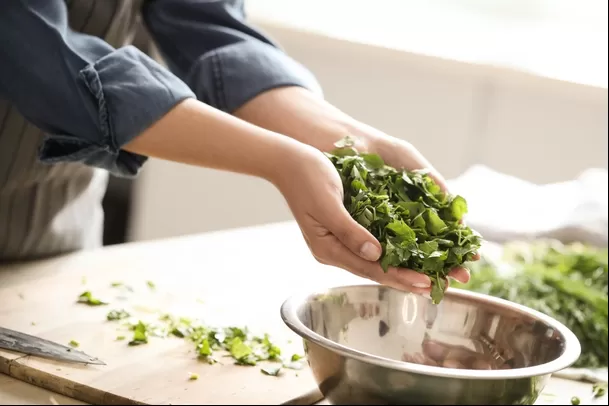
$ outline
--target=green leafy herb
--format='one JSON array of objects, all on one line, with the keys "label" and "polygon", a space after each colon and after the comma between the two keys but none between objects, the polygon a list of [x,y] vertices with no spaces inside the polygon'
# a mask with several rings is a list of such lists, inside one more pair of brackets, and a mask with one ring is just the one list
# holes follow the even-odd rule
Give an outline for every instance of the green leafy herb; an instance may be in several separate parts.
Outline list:
[{"label": "green leafy herb", "polygon": [[196,373],[190,373],[189,378],[189,380],[194,381],[192,380],[197,380],[199,377],[200,376]]},{"label": "green leafy herb", "polygon": [[119,281],[116,281],[111,283],[111,287],[117,288],[121,288],[125,289],[130,292],[133,292],[134,290],[132,286],[127,285],[123,282]]},{"label": "green leafy herb", "polygon": [[575,396],[571,398],[571,404],[574,405],[580,405],[581,402],[579,397]]},{"label": "green leafy herb", "polygon": [[261,368],[261,372],[266,375],[273,376],[279,376],[281,369],[281,367],[279,366],[267,366],[269,367],[265,367]]},{"label": "green leafy herb", "polygon": [[605,368],[609,360],[608,341],[608,254],[606,248],[597,248],[578,243],[566,244],[550,239],[531,242],[512,242],[503,246],[503,258],[498,262],[484,255],[480,260],[470,266],[475,275],[467,285],[453,284],[457,287],[482,293],[508,300],[531,308],[551,316],[565,325],[575,334],[581,343],[582,351],[580,356],[573,366],[588,368]]},{"label": "green leafy herb", "polygon": [[[218,362],[216,357],[219,353],[224,353],[231,357],[237,365],[248,366],[254,366],[261,362],[268,362],[277,363],[274,368],[265,364],[263,374],[277,376],[276,368],[301,369],[303,365],[301,355],[295,354],[285,360],[281,358],[282,353],[280,347],[273,342],[268,334],[258,336],[250,333],[247,328],[235,327],[213,327],[204,325],[198,321],[183,317],[177,317],[170,314],[164,314],[159,316],[158,323],[139,320],[134,324],[128,323],[134,335],[128,345],[133,346],[147,343],[150,336],[182,338],[191,341],[194,345],[198,358],[211,364]],[[130,317],[125,310],[113,310],[108,313],[107,319],[115,321]],[[116,340],[124,340],[125,336],[118,336]]]},{"label": "green leafy herb", "polygon": [[126,336],[122,335],[120,335],[116,337],[117,342],[118,341],[122,341],[126,339]]},{"label": "green leafy herb", "polygon": [[78,303],[81,303],[86,304],[90,306],[96,306],[107,305],[108,303],[98,298],[93,297],[92,293],[89,291],[84,291],[78,298]]},{"label": "green leafy herb", "polygon": [[133,327],[134,333],[133,337],[129,344],[131,346],[135,346],[148,343],[148,336],[149,336],[148,332],[147,325],[140,321]]},{"label": "green leafy herb", "polygon": [[155,290],[156,288],[156,287],[155,283],[151,281],[146,281],[147,285],[150,289]]},{"label": "green leafy herb", "polygon": [[79,347],[80,343],[74,340],[71,340],[69,343],[70,346],[74,348],[75,348]]},{"label": "green leafy herb", "polygon": [[108,312],[107,316],[107,320],[111,321],[122,320],[130,317],[131,316],[128,312],[123,309],[119,309],[121,310],[112,310]]},{"label": "green leafy herb", "polygon": [[594,398],[598,398],[602,397],[606,394],[607,390],[607,383],[595,383],[592,388],[593,392]]},{"label": "green leafy herb", "polygon": [[467,204],[464,197],[446,194],[427,172],[422,170],[413,171],[399,170],[386,165],[380,156],[374,154],[360,153],[354,148],[354,139],[347,137],[334,145],[338,148],[327,155],[340,175],[344,190],[344,204],[351,216],[377,238],[383,248],[379,263],[386,273],[389,267],[409,268],[428,275],[432,282],[432,301],[437,304],[442,300],[447,285],[446,278],[450,270],[472,260],[481,244],[481,236],[470,228],[463,224],[462,220],[467,211]]}]

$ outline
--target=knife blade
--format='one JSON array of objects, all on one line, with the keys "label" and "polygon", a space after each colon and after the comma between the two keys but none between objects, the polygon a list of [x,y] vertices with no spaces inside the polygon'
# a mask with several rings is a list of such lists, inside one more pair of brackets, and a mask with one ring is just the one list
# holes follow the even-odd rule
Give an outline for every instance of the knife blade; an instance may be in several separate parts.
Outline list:
[{"label": "knife blade", "polygon": [[16,331],[0,327],[0,348],[25,354],[55,360],[68,362],[101,365],[106,365],[104,362],[81,351],[41,338]]}]

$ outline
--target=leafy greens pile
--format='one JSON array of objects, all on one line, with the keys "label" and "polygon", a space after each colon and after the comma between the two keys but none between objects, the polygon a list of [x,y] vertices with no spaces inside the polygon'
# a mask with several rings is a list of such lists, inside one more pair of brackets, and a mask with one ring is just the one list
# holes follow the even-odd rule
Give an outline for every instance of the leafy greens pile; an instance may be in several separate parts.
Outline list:
[{"label": "leafy greens pile", "polygon": [[[283,354],[281,348],[271,340],[269,334],[257,335],[251,333],[247,327],[239,327],[233,326],[225,327],[209,326],[198,320],[166,313],[159,313],[155,319],[142,320],[123,308],[115,308],[107,312],[106,321],[118,323],[133,334],[127,344],[132,347],[149,344],[151,338],[177,338],[187,340],[193,345],[197,358],[210,364],[220,363],[223,357],[231,358],[235,364],[245,366],[256,366],[263,362],[261,372],[266,375],[279,376],[282,370],[287,369],[298,370],[302,368],[304,357],[298,354],[287,356]],[[77,302],[90,306],[105,306],[111,303],[97,298],[89,290],[78,296]],[[110,285],[117,288],[122,287],[133,293],[133,288],[117,281]],[[124,335],[118,335],[115,340],[124,341],[129,338]],[[153,282],[147,282],[148,287],[153,289]],[[190,379],[195,380],[191,375]]]},{"label": "leafy greens pile", "polygon": [[498,297],[518,303],[544,313],[560,321],[573,331],[580,341],[582,348],[582,354],[573,367],[608,367],[608,255],[607,250],[578,243],[564,244],[554,240],[541,240],[532,242],[514,242],[506,244],[503,248],[503,258],[499,263],[484,255],[472,267],[476,275],[467,285],[457,285],[461,288]]},{"label": "leafy greens pile", "polygon": [[467,210],[467,203],[463,197],[450,195],[442,191],[439,185],[424,171],[397,170],[385,164],[378,154],[360,153],[354,148],[354,138],[347,137],[335,144],[336,150],[326,154],[340,174],[344,189],[344,204],[351,216],[375,236],[382,245],[381,266],[386,273],[390,266],[408,268],[428,275],[432,282],[432,299],[435,304],[441,303],[447,286],[446,277],[450,270],[471,260],[481,245],[481,236],[461,222]]}]

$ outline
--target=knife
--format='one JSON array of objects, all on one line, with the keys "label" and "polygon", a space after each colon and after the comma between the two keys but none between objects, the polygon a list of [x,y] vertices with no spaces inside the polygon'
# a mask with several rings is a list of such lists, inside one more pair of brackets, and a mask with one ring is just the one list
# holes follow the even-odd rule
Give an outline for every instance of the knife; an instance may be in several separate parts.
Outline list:
[{"label": "knife", "polygon": [[66,346],[44,339],[12,330],[6,328],[0,327],[0,349],[4,349],[21,353],[59,361],[100,365],[106,365],[105,363],[94,357],[70,347]]}]

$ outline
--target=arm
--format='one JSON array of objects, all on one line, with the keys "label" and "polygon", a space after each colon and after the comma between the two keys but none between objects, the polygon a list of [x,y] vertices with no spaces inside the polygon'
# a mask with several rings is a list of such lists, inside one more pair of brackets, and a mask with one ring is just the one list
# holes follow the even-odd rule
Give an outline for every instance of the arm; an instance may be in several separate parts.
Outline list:
[{"label": "arm", "polygon": [[190,0],[145,0],[142,10],[143,19],[151,35],[171,70],[192,88],[198,99],[212,106],[231,114],[248,101],[269,90],[287,87],[297,87],[306,89],[316,94],[321,94],[321,89],[315,78],[307,69],[284,53],[271,39],[246,23],[243,0],[194,1]]},{"label": "arm", "polygon": [[[379,152],[389,162],[397,166],[431,168],[430,164],[418,151],[407,144],[359,122],[324,100],[318,83],[309,71],[287,55],[267,37],[247,24],[243,8],[243,0],[196,1],[190,0],[147,0],[143,8],[144,21],[171,69],[193,89],[198,99],[256,125],[288,136],[323,151],[328,151],[334,148],[333,144],[347,135],[355,135],[360,141],[357,149]],[[435,172],[435,178],[443,184],[443,178]]]},{"label": "arm", "polygon": [[76,161],[107,169],[118,175],[135,175],[145,160],[145,156],[123,150],[124,146],[180,102],[194,96],[191,90],[177,77],[133,47],[114,49],[99,38],[74,32],[68,27],[66,6],[63,0],[12,0],[0,3],[0,96],[13,104],[24,117],[47,133],[42,145],[40,157],[43,162]]}]

